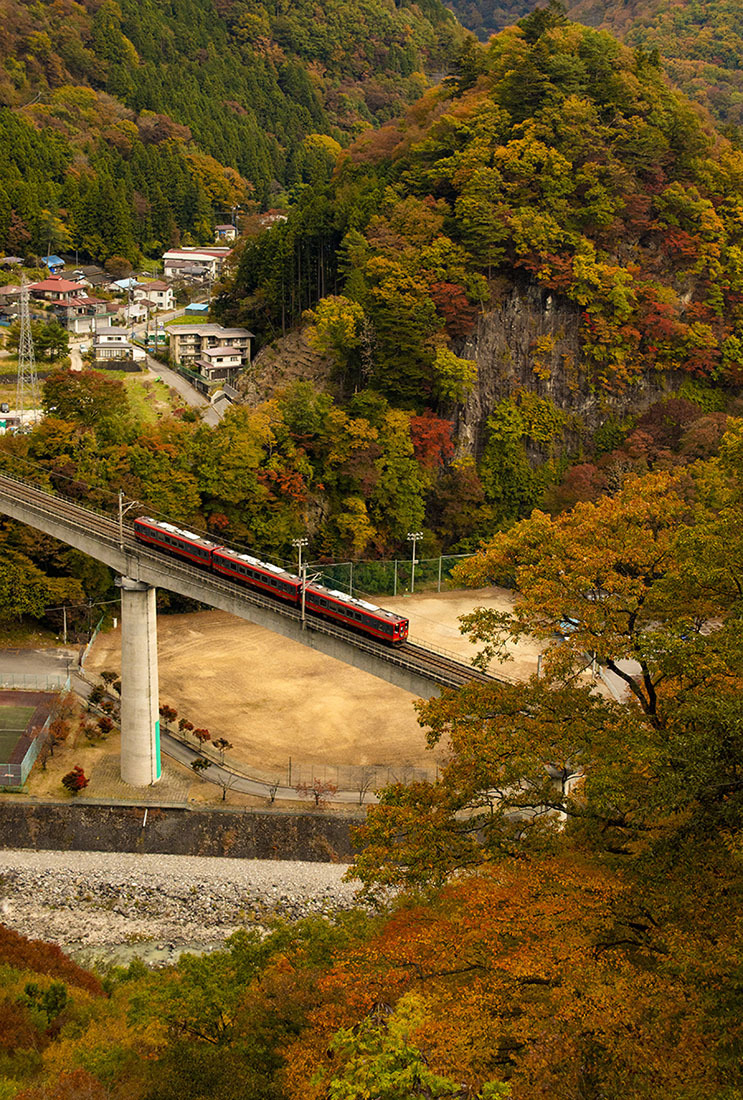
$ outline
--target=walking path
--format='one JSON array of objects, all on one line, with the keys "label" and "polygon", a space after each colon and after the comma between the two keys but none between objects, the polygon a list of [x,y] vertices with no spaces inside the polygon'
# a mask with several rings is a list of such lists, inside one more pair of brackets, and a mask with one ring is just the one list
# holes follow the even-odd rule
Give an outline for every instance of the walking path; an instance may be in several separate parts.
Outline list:
[{"label": "walking path", "polygon": [[[210,761],[210,766],[199,774],[205,780],[220,785],[224,789],[265,798],[306,803],[311,794],[299,791],[293,787],[273,784],[246,776],[222,764]],[[190,767],[196,759],[207,759],[206,754],[193,748],[168,732],[163,730],[161,734],[161,751],[177,761]],[[361,791],[357,789],[328,792],[323,800],[331,803],[357,806],[377,803],[378,799],[372,791]]]}]

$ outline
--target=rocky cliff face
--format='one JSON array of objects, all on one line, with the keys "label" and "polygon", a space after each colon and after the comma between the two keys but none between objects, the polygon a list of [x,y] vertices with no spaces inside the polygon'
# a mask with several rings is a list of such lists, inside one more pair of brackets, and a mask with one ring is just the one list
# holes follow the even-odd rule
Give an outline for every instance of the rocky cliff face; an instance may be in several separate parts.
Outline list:
[{"label": "rocky cliff face", "polygon": [[634,385],[611,395],[592,386],[581,351],[579,308],[569,301],[544,291],[534,284],[523,284],[495,292],[492,308],[480,315],[473,333],[456,349],[458,355],[478,362],[478,383],[458,416],[459,454],[479,455],[485,442],[487,419],[497,404],[524,389],[533,391],[570,416],[566,443],[573,448],[610,417],[624,417],[629,413],[643,410],[673,388],[674,378],[658,373],[649,373]]}]

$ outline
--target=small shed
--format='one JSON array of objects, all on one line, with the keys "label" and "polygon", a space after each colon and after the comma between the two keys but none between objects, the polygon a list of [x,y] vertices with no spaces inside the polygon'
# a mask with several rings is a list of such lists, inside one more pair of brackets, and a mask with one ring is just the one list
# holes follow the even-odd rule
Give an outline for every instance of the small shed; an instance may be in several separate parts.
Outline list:
[{"label": "small shed", "polygon": [[188,315],[207,317],[209,310],[209,303],[201,302],[191,302],[186,306],[185,313]]},{"label": "small shed", "polygon": [[55,273],[64,268],[64,260],[56,255],[49,255],[42,257],[42,261],[51,273]]}]

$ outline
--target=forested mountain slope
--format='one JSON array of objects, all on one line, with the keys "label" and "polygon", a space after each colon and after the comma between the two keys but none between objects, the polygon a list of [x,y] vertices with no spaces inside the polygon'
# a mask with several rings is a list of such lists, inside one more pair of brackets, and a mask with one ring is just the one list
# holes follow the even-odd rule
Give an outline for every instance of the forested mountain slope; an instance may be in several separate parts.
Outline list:
[{"label": "forested mountain slope", "polygon": [[351,332],[339,352],[339,372],[356,385],[365,380],[393,401],[451,406],[472,388],[472,372],[451,354],[469,346],[478,321],[517,288],[532,288],[546,313],[563,308],[564,317],[530,351],[533,388],[548,396],[559,374],[568,390],[610,394],[640,385],[647,372],[679,371],[706,382],[739,383],[743,364],[743,287],[740,215],[743,210],[743,155],[712,130],[688,101],[670,87],[655,59],[622,46],[607,34],[570,24],[556,10],[538,12],[462,58],[458,75],[426,94],[403,118],[359,139],[341,160],[331,183],[307,193],[286,225],[276,228],[246,252],[225,310],[267,333],[294,321],[324,293],[343,291],[343,297],[321,302],[315,318],[320,336],[332,342],[333,314],[345,309]]},{"label": "forested mountain slope", "polygon": [[[743,8],[733,0],[703,0],[693,3],[670,0],[568,0],[566,8],[570,18],[592,27],[610,31],[629,45],[650,51],[657,50],[669,75],[689,96],[708,107],[721,122],[739,125],[743,122]],[[448,5],[462,23],[484,41],[494,33],[514,24],[536,6],[529,0],[450,0]]]},{"label": "forested mountain slope", "polygon": [[[57,0],[32,4],[0,0],[0,163],[0,250],[23,254],[24,250],[75,247],[98,259],[117,251],[128,256],[178,242],[184,234],[208,239],[214,219],[224,220],[224,210],[251,199],[265,205],[280,192],[327,174],[335,153],[349,137],[392,116],[424,90],[429,75],[441,72],[463,34],[439,0],[396,6],[386,0],[355,0],[327,5],[321,21],[309,1],[266,9],[261,3],[226,0],[121,0]],[[99,243],[95,227],[103,216]]]}]

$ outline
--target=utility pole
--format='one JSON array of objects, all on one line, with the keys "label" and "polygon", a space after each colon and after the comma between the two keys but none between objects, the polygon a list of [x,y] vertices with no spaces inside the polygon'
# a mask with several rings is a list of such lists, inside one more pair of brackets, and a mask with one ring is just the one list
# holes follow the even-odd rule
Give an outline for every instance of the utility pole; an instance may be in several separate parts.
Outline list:
[{"label": "utility pole", "polygon": [[21,285],[20,309],[21,309],[17,383],[16,410],[19,420],[20,429],[23,430],[23,413],[28,409],[31,414],[30,419],[32,423],[37,423],[40,404],[39,386],[36,368],[30,318],[28,284],[24,274]]},{"label": "utility pole", "polygon": [[415,569],[416,561],[416,542],[423,538],[423,532],[419,531],[414,532],[409,532],[407,535],[407,540],[412,542],[411,576],[411,594],[414,594]]}]

